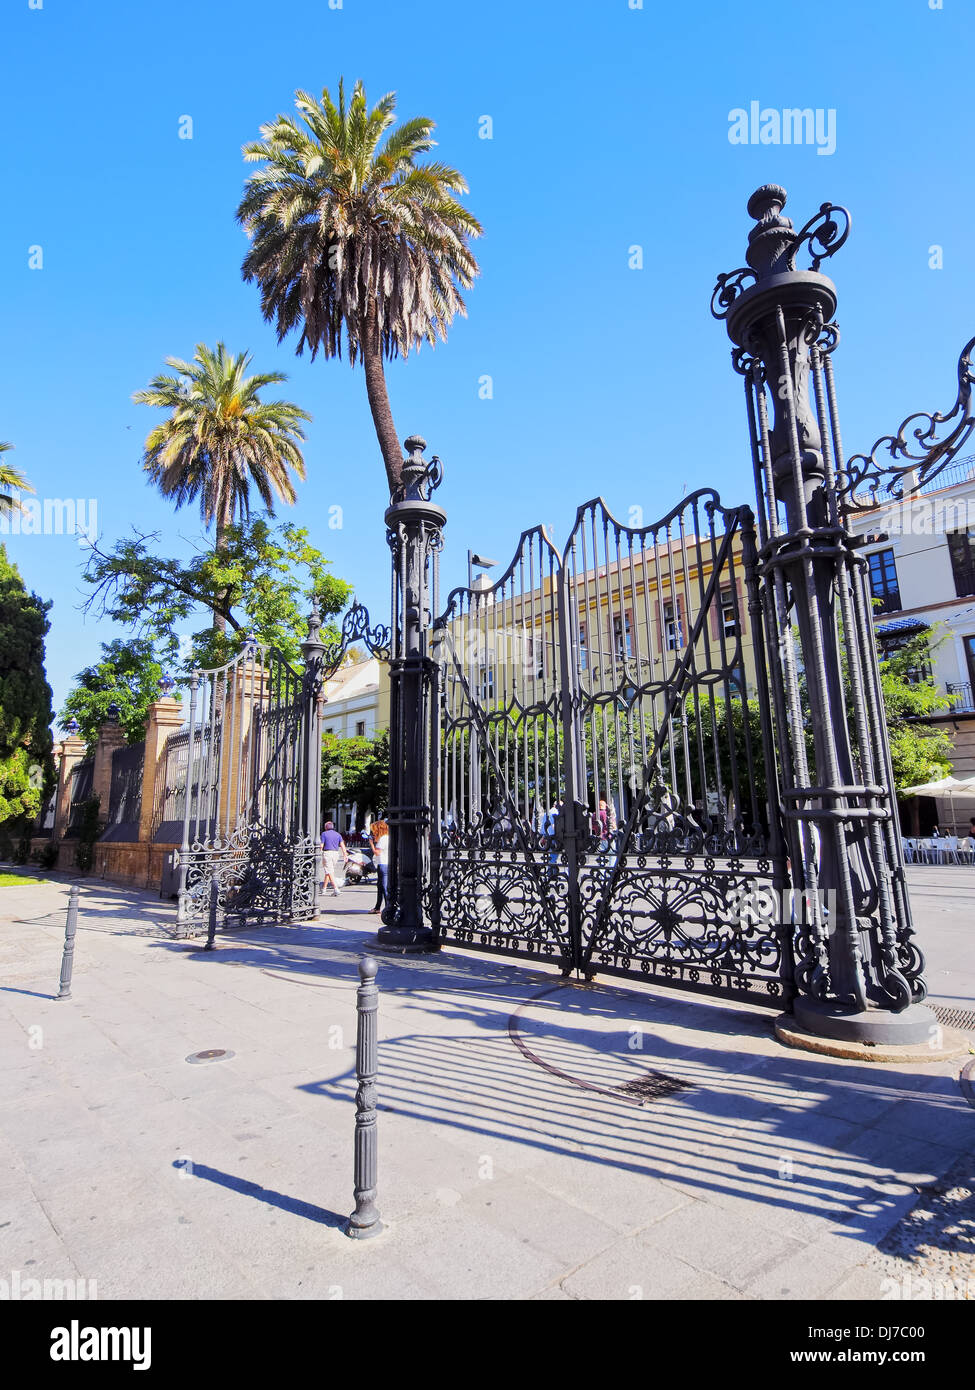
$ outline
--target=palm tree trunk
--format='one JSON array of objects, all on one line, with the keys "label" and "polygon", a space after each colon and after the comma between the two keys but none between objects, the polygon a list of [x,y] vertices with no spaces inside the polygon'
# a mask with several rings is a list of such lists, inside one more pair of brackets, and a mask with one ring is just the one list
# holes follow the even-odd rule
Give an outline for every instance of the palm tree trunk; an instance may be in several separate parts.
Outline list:
[{"label": "palm tree trunk", "polygon": [[[225,529],[229,522],[229,518],[225,515],[218,518],[216,524],[215,549],[217,556],[224,550],[224,541]],[[213,627],[214,632],[222,636],[226,634],[227,621],[225,616],[214,608]]]},{"label": "palm tree trunk", "polygon": [[369,404],[386,469],[389,488],[391,497],[401,486],[402,453],[391,410],[382,361],[381,341],[375,310],[370,310],[359,336]]}]

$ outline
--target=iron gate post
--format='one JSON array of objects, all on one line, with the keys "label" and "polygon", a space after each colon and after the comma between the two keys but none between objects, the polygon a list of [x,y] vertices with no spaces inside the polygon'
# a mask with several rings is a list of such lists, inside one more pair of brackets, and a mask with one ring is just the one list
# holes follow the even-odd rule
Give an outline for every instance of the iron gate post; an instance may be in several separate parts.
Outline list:
[{"label": "iron gate post", "polygon": [[[754,192],[747,209],[756,222],[748,237],[747,266],[719,278],[711,303],[714,316],[726,320],[735,366],[745,379],[759,515],[758,566],[775,709],[782,812],[788,827],[793,884],[804,893],[813,917],[795,932],[797,994],[793,1006],[798,1029],[825,1037],[876,1044],[916,1044],[937,1038],[936,1016],[924,1005],[923,956],[913,943],[888,742],[863,559],[838,501],[836,473],[844,464],[829,355],[837,343],[835,285],[819,268],[847,240],[849,215],[827,203],[798,233],[782,214],[786,191],[771,183]],[[797,270],[794,259],[805,244],[812,267]]]},{"label": "iron gate post", "polygon": [[431,699],[435,689],[435,664],[427,652],[430,626],[438,605],[438,562],[447,514],[429,498],[442,479],[442,467],[435,455],[428,464],[422,456],[427,443],[417,435],[405,440],[407,455],[402,472],[402,485],[385,514],[388,541],[392,552],[392,614],[390,674],[390,780],[387,818],[390,829],[389,896],[376,944],[387,949],[413,952],[439,949],[431,927],[424,921],[423,902],[424,879],[428,868],[431,819],[431,757]]},{"label": "iron gate post", "polygon": [[313,601],[306,639],[301,646],[305,667],[303,696],[304,776],[304,831],[314,845],[313,917],[319,917],[321,900],[321,798],[323,671],[323,661],[326,645],[321,639],[321,616],[317,595]]}]

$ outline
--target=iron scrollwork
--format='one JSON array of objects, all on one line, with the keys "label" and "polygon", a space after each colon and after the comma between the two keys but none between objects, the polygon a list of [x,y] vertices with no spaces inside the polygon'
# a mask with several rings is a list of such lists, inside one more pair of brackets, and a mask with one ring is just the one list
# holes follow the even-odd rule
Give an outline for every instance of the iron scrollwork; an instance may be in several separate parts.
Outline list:
[{"label": "iron scrollwork", "polygon": [[[849,513],[868,511],[885,504],[899,502],[937,477],[968,442],[975,431],[975,415],[972,408],[975,342],[974,336],[962,349],[957,366],[958,387],[955,403],[948,412],[916,412],[906,418],[895,433],[878,438],[869,454],[855,454],[846,463],[839,476],[837,495],[843,508]],[[940,431],[942,426],[950,426],[945,434]]]}]

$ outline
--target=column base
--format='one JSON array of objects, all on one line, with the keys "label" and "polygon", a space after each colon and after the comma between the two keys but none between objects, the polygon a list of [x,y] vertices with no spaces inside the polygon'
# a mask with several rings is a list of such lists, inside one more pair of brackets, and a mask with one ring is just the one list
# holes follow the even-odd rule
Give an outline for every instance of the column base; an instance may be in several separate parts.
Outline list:
[{"label": "column base", "polygon": [[942,1062],[969,1055],[971,1049],[969,1037],[956,1029],[943,1029],[931,1038],[934,1045],[920,1042],[899,1045],[841,1040],[800,1030],[792,1015],[781,1015],[775,1021],[774,1027],[777,1040],[790,1047],[825,1056],[875,1063],[913,1064]]},{"label": "column base", "polygon": [[922,1004],[911,1005],[897,1014],[877,1007],[856,1012],[848,1007],[798,995],[793,1001],[793,1015],[798,1029],[815,1035],[843,1041],[893,1045],[928,1044],[938,1033],[940,1026],[931,1008]]},{"label": "column base", "polygon": [[348,1237],[355,1239],[366,1239],[379,1234],[384,1230],[384,1226],[381,1220],[375,1220],[372,1224],[362,1227],[354,1225],[353,1219],[350,1219],[345,1228],[345,1232]]},{"label": "column base", "polygon": [[376,950],[389,953],[431,953],[439,951],[440,943],[436,941],[430,928],[423,926],[412,927],[400,925],[394,926],[383,926],[378,932],[373,944]]}]

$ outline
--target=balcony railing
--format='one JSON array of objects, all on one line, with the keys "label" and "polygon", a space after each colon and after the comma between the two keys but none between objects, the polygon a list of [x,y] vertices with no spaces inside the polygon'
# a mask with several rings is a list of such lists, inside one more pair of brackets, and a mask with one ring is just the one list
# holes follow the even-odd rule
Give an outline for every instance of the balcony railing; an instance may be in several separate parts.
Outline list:
[{"label": "balcony railing", "polygon": [[[909,498],[944,490],[963,483],[975,481],[975,454],[949,464],[921,486],[913,489],[908,485],[904,485],[904,497]],[[875,496],[879,506],[899,498],[892,494],[891,486],[879,489]],[[869,499],[866,493],[857,497],[861,504]]]},{"label": "balcony railing", "polygon": [[975,712],[975,703],[973,703],[972,683],[946,683],[945,690],[947,695],[952,702],[952,712]]}]

